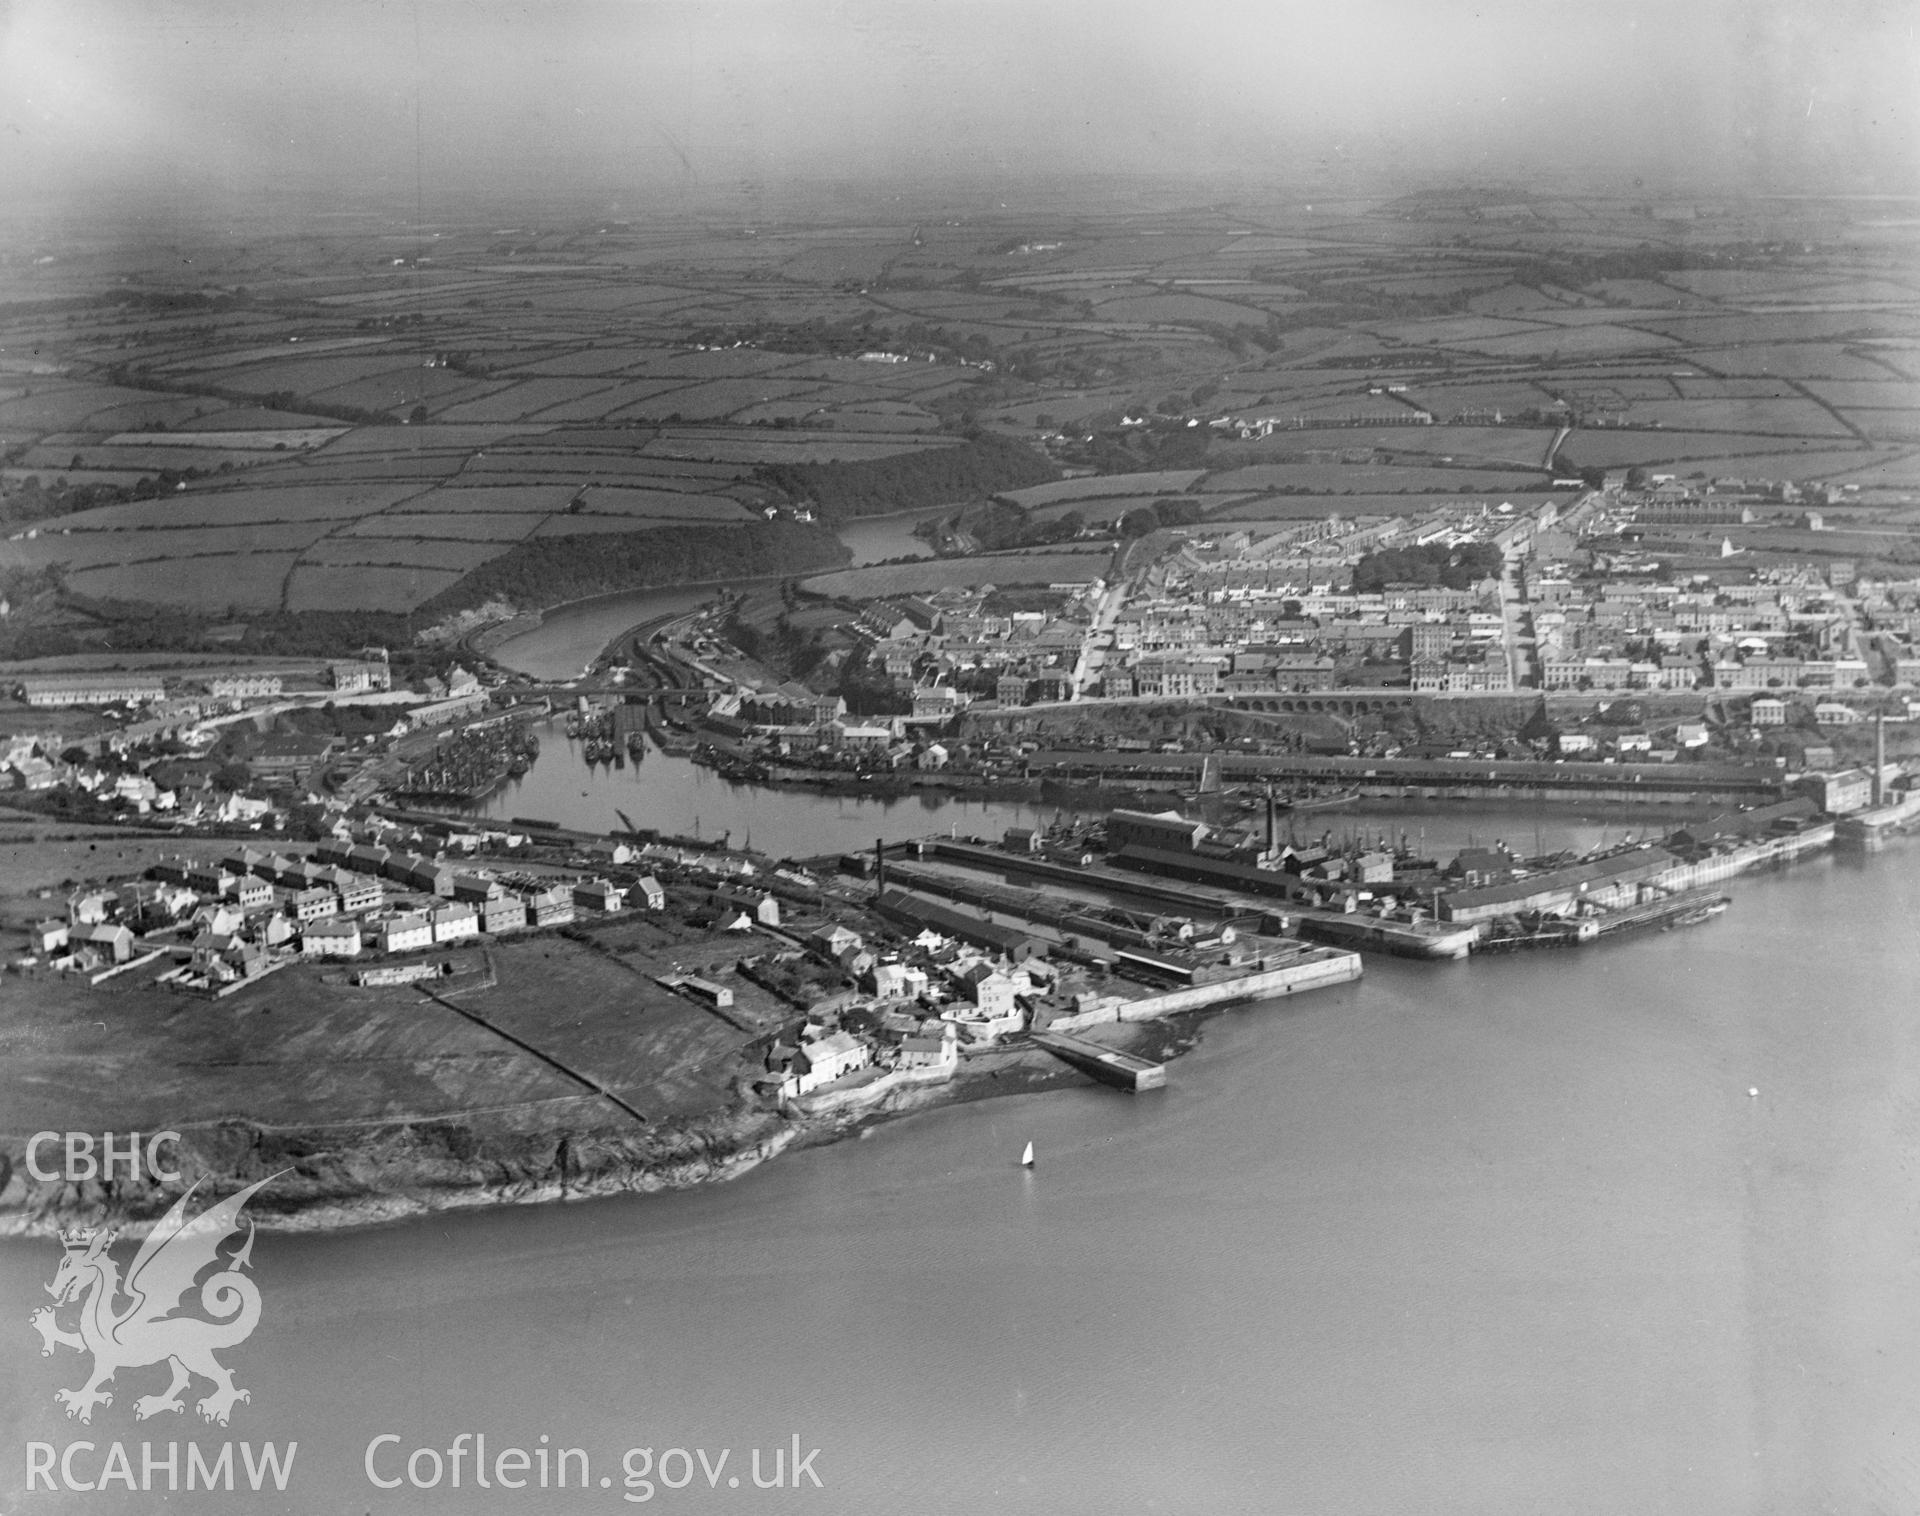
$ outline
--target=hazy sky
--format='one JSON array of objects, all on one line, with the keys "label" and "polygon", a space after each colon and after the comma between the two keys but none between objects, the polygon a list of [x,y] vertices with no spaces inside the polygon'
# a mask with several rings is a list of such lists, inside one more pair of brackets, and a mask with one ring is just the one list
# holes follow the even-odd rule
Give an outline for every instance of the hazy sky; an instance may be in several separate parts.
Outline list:
[{"label": "hazy sky", "polygon": [[702,192],[807,179],[1015,185],[1041,175],[1138,171],[1232,180],[1263,191],[1324,178],[1331,167],[1527,184],[1566,172],[1704,189],[1920,193],[1920,5],[1910,0],[1481,0],[1332,0],[1194,4],[1184,0],[539,0],[0,0],[0,195],[14,206],[105,197],[223,211],[277,189],[328,207],[423,194],[429,216],[452,216],[476,193],[506,203],[524,189],[637,208],[666,189]]}]

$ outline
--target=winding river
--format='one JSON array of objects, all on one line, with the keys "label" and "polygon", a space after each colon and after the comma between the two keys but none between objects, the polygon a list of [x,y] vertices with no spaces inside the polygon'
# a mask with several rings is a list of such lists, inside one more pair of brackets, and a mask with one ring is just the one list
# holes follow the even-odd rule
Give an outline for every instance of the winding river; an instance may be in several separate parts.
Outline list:
[{"label": "winding river", "polygon": [[[173,1496],[177,1509],[380,1513],[631,1509],[848,1513],[1436,1513],[1493,1516],[1901,1511],[1920,1501],[1920,965],[1920,843],[1867,860],[1833,856],[1734,883],[1735,907],[1710,924],[1588,949],[1433,965],[1373,959],[1359,983],[1217,1017],[1164,1091],[1132,1099],[1089,1087],[947,1108],[764,1165],[734,1183],[685,1193],[461,1216],[331,1237],[261,1236],[252,1262],[267,1308],[255,1337],[225,1356],[253,1395],[226,1431],[172,1416],[136,1423],[129,1402],[164,1382],[160,1369],[123,1370],[123,1396],[84,1429],[60,1416],[51,1392],[78,1379],[73,1354],[43,1360],[24,1322],[60,1254],[53,1242],[1,1248],[0,1504],[10,1511],[153,1511],[156,1494],[23,1491],[26,1444],[97,1443],[74,1467],[89,1478],[118,1438],[139,1472],[141,1439],[299,1441],[288,1494]],[[504,809],[609,825],[612,809],[752,833],[755,846],[799,853],[946,826],[943,811],[739,792],[654,754],[635,770],[588,773],[561,735]],[[425,1485],[463,1432],[536,1456],[584,1449],[590,1482],[523,1490]],[[1436,812],[1415,820],[1436,850],[1497,835],[1576,844],[1597,840],[1605,820]],[[794,1437],[823,1489],[756,1490],[750,1450],[790,1475]]]}]

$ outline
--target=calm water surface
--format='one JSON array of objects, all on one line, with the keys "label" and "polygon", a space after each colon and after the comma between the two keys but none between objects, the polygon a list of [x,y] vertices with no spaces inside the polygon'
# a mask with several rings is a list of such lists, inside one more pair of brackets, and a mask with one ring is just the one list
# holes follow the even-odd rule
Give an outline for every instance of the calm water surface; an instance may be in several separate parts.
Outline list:
[{"label": "calm water surface", "polygon": [[[262,1237],[255,1262],[269,1308],[254,1339],[228,1356],[254,1393],[231,1435],[299,1439],[298,1501],[245,1508],[335,1512],[618,1509],[622,1449],[819,1446],[823,1493],[658,1489],[659,1509],[892,1512],[1766,1512],[1910,1510],[1920,1496],[1920,1272],[1915,1263],[1920,968],[1909,945],[1919,854],[1910,846],[1862,865],[1835,859],[1736,884],[1736,907],[1713,924],[1588,951],[1428,966],[1377,959],[1359,984],[1217,1018],[1163,1093],[1132,1099],[1090,1089],[987,1102],[910,1119],[705,1191],[469,1216],[327,1238]],[[613,1488],[525,1493],[370,1488],[360,1459],[377,1434],[444,1449],[459,1431],[486,1431],[491,1446],[580,1445]],[[7,1509],[149,1510],[142,1499],[20,1494],[17,1448],[77,1434],[49,1402],[75,1360],[41,1360],[23,1322],[58,1254],[43,1242],[0,1250],[0,1312],[16,1345],[5,1361]],[[137,1439],[125,1395],[86,1435]],[[1032,1174],[1014,1163],[1029,1138],[1041,1157]],[[160,1436],[210,1435],[169,1420]]]},{"label": "calm water surface", "polygon": [[921,524],[951,513],[952,506],[941,506],[933,508],[859,519],[841,527],[837,534],[853,552],[852,565],[857,566],[908,557],[925,558],[934,556],[931,547],[925,540],[915,536],[913,531]]},{"label": "calm water surface", "polygon": [[[1008,827],[1049,823],[1065,812],[1058,805],[951,798],[936,792],[880,800],[731,784],[709,769],[650,747],[643,761],[620,767],[586,764],[579,741],[567,737],[561,720],[536,725],[542,751],[529,773],[502,786],[477,808],[477,814],[500,820],[525,817],[592,831],[618,830],[622,812],[638,827],[750,845],[775,857],[805,857],[868,847],[877,836],[897,842],[938,832],[996,837]],[[1363,811],[1302,813],[1295,824],[1302,840],[1322,835],[1404,837],[1410,847],[1444,857],[1462,845],[1506,840],[1520,853],[1585,847],[1630,836],[1652,837],[1683,819],[1684,813],[1584,814],[1545,810],[1517,812],[1471,807],[1374,806]],[[1242,817],[1240,824],[1257,824],[1257,817]]]},{"label": "calm water surface", "polygon": [[694,586],[675,589],[650,589],[596,598],[553,610],[538,626],[504,641],[492,653],[501,666],[543,680],[563,681],[576,678],[607,646],[629,629],[656,617],[693,609],[709,601],[717,592],[717,586]]},{"label": "calm water surface", "polygon": [[[694,608],[712,598],[720,586],[708,585],[682,588],[650,589],[600,597],[551,612],[539,626],[506,641],[494,650],[494,657],[505,667],[545,680],[572,680],[617,637],[634,626],[661,615]],[[912,533],[917,524],[945,513],[945,507],[860,520],[847,525],[838,534],[852,552],[851,565],[857,566],[906,557],[931,557],[931,548]]]},{"label": "calm water surface", "polygon": [[[359,1513],[622,1510],[624,1449],[732,1451],[715,1487],[653,1488],[656,1510],[893,1513],[1686,1513],[1897,1512],[1920,1506],[1920,957],[1912,946],[1920,845],[1861,863],[1835,858],[1734,884],[1735,908],[1712,925],[1581,951],[1431,966],[1372,959],[1360,983],[1218,1018],[1163,1092],[1136,1099],[1083,1089],[942,1109],[696,1192],[466,1216],[329,1237],[262,1236],[253,1261],[267,1305],[261,1327],[225,1358],[254,1396],[224,1434],[195,1420],[133,1421],[131,1398],[162,1387],[157,1369],[124,1370],[118,1399],[85,1430],[61,1417],[51,1392],[79,1381],[73,1354],[43,1360],[25,1322],[59,1256],[53,1242],[0,1248],[0,1508],[12,1511],[153,1511],[158,1494],[24,1492],[24,1444],[126,1441],[137,1477],[142,1438],[300,1442],[286,1496],[175,1495],[178,1509]],[[989,833],[1052,809],[847,800],[745,791],[658,752],[627,770],[589,770],[556,726],[534,771],[487,808],[601,829],[632,820],[802,855],[948,828]],[[393,1433],[380,1473],[463,1432],[485,1432],[490,1446],[587,1448],[592,1488],[511,1490],[374,1488],[361,1467],[369,1440]],[[1421,833],[1435,852],[1475,839],[1581,847],[1631,828],[1618,818],[1438,811],[1320,821]],[[570,675],[624,628],[705,594],[655,592],[562,611],[508,656],[533,672]],[[747,1462],[800,1436],[825,1490],[755,1491]],[[1041,1158],[1031,1174],[1014,1161],[1029,1139]]]},{"label": "calm water surface", "polygon": [[997,837],[1008,827],[1052,820],[1057,809],[1012,803],[951,800],[937,794],[882,800],[777,791],[729,783],[701,765],[651,749],[642,762],[621,768],[585,763],[579,741],[567,738],[562,722],[550,721],[536,726],[542,750],[530,773],[501,787],[479,807],[480,814],[501,819],[521,816],[594,831],[619,829],[621,811],[639,827],[713,839],[726,834],[734,845],[750,845],[774,857],[804,857],[871,846],[877,836],[895,842],[947,830]]}]

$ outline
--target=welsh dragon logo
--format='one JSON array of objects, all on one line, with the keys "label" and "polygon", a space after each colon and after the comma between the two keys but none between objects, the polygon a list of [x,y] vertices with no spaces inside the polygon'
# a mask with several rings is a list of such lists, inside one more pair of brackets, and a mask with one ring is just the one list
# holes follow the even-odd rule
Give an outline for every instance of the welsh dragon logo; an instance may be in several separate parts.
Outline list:
[{"label": "welsh dragon logo", "polygon": [[[69,1416],[90,1423],[95,1406],[112,1404],[112,1393],[105,1387],[120,1369],[168,1363],[173,1379],[163,1394],[142,1395],[133,1403],[137,1419],[186,1409],[180,1395],[199,1377],[211,1381],[214,1391],[196,1403],[206,1421],[227,1425],[234,1403],[252,1398],[214,1354],[247,1340],[262,1315],[260,1291],[248,1275],[254,1227],[246,1221],[244,1243],[229,1256],[222,1247],[241,1234],[240,1210],[273,1175],[188,1218],[186,1208],[200,1184],[197,1180],[145,1238],[123,1282],[109,1250],[117,1234],[83,1229],[62,1234],[65,1253],[48,1291],[56,1304],[36,1310],[29,1320],[42,1337],[44,1357],[63,1345],[93,1356],[93,1370],[84,1387],[56,1391]],[[78,1331],[62,1329],[56,1312],[76,1299],[79,1303]],[[177,1314],[196,1285],[202,1316]]]}]

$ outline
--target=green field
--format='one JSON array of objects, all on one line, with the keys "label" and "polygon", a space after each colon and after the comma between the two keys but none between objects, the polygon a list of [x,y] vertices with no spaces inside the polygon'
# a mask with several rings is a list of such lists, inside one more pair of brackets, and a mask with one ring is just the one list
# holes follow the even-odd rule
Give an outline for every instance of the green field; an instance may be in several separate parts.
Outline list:
[{"label": "green field", "polygon": [[[228,607],[417,606],[500,554],[566,559],[567,539],[734,530],[835,482],[834,465],[873,464],[859,510],[979,506],[978,476],[925,501],[901,460],[975,439],[1025,449],[1034,471],[1011,471],[1012,499],[1053,519],[1073,509],[1094,521],[1171,494],[1202,496],[1223,519],[1288,520],[1313,510],[1406,512],[1451,498],[1504,498],[1545,483],[1560,409],[1578,417],[1558,465],[1861,483],[1894,510],[1920,485],[1920,298],[1910,230],[1836,200],[1821,238],[1805,236],[1804,208],[1763,202],[1666,209],[1653,201],[1514,195],[1407,207],[1399,201],[1008,209],[919,222],[718,227],[438,228],[432,263],[398,268],[387,240],[351,232],[182,248],[120,268],[0,264],[0,286],[65,290],[61,302],[0,304],[6,363],[0,363],[0,565],[66,565],[73,592],[223,611]],[[943,584],[1009,564],[915,567]],[[1210,421],[1279,424],[1258,442]],[[1420,407],[1440,424],[1393,425]]]},{"label": "green field", "polygon": [[287,581],[285,605],[290,611],[343,609],[410,610],[451,586],[461,577],[461,571],[424,566],[348,567],[302,562]]},{"label": "green field", "polygon": [[166,560],[74,570],[67,581],[76,592],[91,598],[139,602],[157,600],[186,609],[219,614],[231,607],[244,611],[272,611],[281,605],[284,584],[296,561],[296,554],[251,551],[203,556],[178,556]]},{"label": "green field", "polygon": [[[10,1134],[68,1120],[173,1127],[197,1148],[221,1122],[252,1119],[277,1129],[363,1130],[368,1124],[426,1122],[457,1117],[479,1132],[549,1131],[559,1124],[632,1126],[631,1118],[492,1030],[493,1026],[558,1056],[659,1123],[730,1105],[728,1082],[744,1035],[616,962],[563,939],[539,936],[487,949],[495,983],[448,996],[489,1025],[482,1026],[413,988],[363,989],[344,984],[344,974],[297,965],[216,1003],[170,995],[136,973],[99,990],[45,983],[35,998],[36,1026],[10,1016],[0,1022]],[[463,967],[484,963],[478,949],[456,954]],[[236,1064],[248,1070],[243,1089],[231,1077]]]}]

